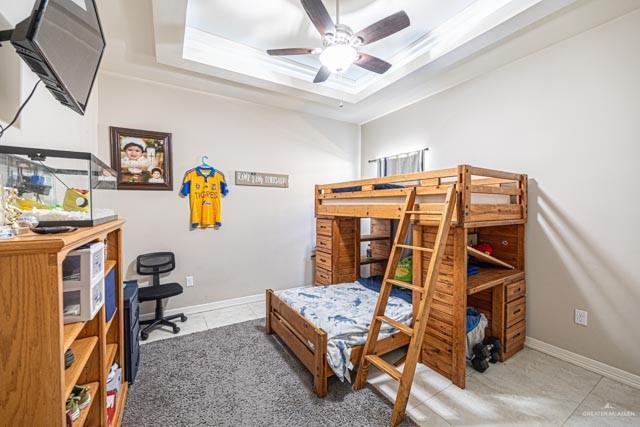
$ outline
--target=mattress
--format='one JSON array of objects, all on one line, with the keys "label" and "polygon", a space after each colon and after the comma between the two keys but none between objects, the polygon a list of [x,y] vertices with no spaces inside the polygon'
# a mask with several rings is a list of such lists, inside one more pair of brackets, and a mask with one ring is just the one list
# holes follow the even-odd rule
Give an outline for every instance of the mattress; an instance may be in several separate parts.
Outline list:
[{"label": "mattress", "polygon": [[[384,197],[347,198],[325,199],[321,200],[322,205],[373,205],[400,204],[404,203],[406,198],[404,196]],[[505,195],[483,194],[473,193],[471,196],[471,204],[511,204],[510,196]],[[420,195],[416,196],[415,203],[444,203],[445,195]]]},{"label": "mattress", "polygon": [[[353,186],[349,187],[334,188],[331,192],[336,193],[355,192],[362,191],[362,186]],[[374,184],[373,187],[374,190],[395,189],[400,188],[404,188],[404,186],[395,184],[387,184],[381,183],[383,184]]]},{"label": "mattress", "polygon": [[[351,352],[354,346],[363,345],[366,341],[369,328],[378,297],[378,292],[367,288],[357,282],[332,285],[294,288],[276,292],[277,296],[315,325],[323,329],[327,334],[327,361],[332,370],[341,381],[350,380],[348,371],[354,368],[350,360]],[[389,300],[385,313],[386,316],[407,325],[411,324],[412,312],[412,304],[393,296]],[[398,332],[398,330],[383,322],[378,340],[386,338]]]}]

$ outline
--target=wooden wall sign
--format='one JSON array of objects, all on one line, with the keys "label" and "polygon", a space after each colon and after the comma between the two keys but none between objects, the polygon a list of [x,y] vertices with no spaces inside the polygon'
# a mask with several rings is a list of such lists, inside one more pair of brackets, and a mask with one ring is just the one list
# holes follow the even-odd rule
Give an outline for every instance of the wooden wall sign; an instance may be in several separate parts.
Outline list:
[{"label": "wooden wall sign", "polygon": [[235,185],[248,186],[273,187],[284,188],[288,188],[289,184],[289,175],[244,171],[235,171]]}]

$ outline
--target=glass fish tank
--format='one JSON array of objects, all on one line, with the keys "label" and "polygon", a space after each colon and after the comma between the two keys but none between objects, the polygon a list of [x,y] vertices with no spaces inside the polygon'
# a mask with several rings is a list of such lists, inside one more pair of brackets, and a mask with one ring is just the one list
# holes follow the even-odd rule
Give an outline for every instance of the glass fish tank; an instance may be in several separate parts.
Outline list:
[{"label": "glass fish tank", "polygon": [[117,215],[113,208],[115,206],[116,172],[91,153],[6,146],[0,145],[0,203],[5,211],[17,212],[21,217],[35,219],[40,226],[62,226],[87,227],[93,226],[117,219]]}]

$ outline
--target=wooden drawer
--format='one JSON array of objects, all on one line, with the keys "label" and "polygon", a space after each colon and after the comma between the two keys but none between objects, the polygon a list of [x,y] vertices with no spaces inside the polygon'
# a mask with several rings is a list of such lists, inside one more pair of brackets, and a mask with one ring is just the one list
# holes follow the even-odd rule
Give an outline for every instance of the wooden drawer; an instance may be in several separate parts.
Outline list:
[{"label": "wooden drawer", "polygon": [[511,352],[523,346],[526,334],[525,320],[520,322],[515,324],[511,327],[507,328],[505,336],[505,347],[504,352]]},{"label": "wooden drawer", "polygon": [[509,302],[514,300],[525,295],[526,291],[525,281],[520,281],[515,283],[507,285],[505,289],[505,302]]},{"label": "wooden drawer", "polygon": [[316,234],[319,235],[332,236],[332,223],[333,221],[329,219],[317,219],[316,222]]},{"label": "wooden drawer", "polygon": [[506,327],[509,328],[519,322],[524,320],[525,316],[525,299],[526,298],[522,297],[506,304]]},{"label": "wooden drawer", "polygon": [[332,283],[332,276],[331,271],[328,271],[321,268],[316,268],[316,284],[327,285]]},{"label": "wooden drawer", "polygon": [[318,251],[322,251],[330,253],[332,249],[332,237],[326,236],[325,236],[318,234],[316,240],[316,247]]},{"label": "wooden drawer", "polygon": [[325,270],[331,271],[332,269],[332,258],[331,254],[328,254],[324,252],[319,251],[317,252],[316,253],[316,268],[321,268]]}]

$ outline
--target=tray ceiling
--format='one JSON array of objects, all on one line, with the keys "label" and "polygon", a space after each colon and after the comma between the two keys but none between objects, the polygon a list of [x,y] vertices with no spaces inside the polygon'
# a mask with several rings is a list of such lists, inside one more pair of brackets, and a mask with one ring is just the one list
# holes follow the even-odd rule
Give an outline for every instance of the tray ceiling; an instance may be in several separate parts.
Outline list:
[{"label": "tray ceiling", "polygon": [[[312,25],[298,0],[273,0],[258,2],[251,0],[238,0],[231,2],[214,2],[207,0],[189,0],[186,18],[186,26],[263,52],[271,48],[302,47],[321,47],[320,35]],[[356,32],[376,21],[400,10],[405,10],[413,23],[409,28],[363,49],[367,53],[383,58],[392,58],[408,48],[427,34],[461,12],[477,0],[413,0],[401,1],[359,0],[342,0],[340,11],[340,22],[349,26]],[[317,55],[305,55],[279,59],[293,62],[316,69],[321,66]],[[343,76],[348,79],[356,80],[367,75],[367,71],[352,66]],[[324,3],[335,21],[335,0],[325,0]]]},{"label": "tray ceiling", "polygon": [[[405,10],[411,19],[411,27],[364,48],[363,51],[375,55],[392,63],[392,67],[384,76],[368,72],[354,66],[341,75],[333,75],[324,83],[313,85],[312,81],[319,67],[318,55],[287,57],[269,57],[265,51],[269,48],[300,47],[321,47],[320,37],[306,15],[299,0],[272,0],[266,1],[248,0],[222,1],[200,0],[153,0],[153,7],[157,60],[161,63],[255,87],[308,99],[326,98],[356,104],[424,66],[478,38],[505,22],[547,0],[342,0],[340,9],[341,22],[349,25],[356,31],[399,10]],[[325,5],[335,21],[335,0],[325,0]],[[571,4],[572,0],[558,0],[553,3]]]}]

